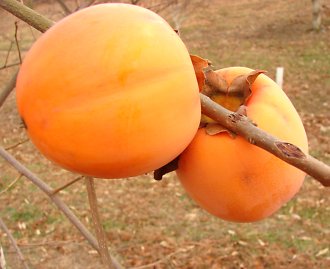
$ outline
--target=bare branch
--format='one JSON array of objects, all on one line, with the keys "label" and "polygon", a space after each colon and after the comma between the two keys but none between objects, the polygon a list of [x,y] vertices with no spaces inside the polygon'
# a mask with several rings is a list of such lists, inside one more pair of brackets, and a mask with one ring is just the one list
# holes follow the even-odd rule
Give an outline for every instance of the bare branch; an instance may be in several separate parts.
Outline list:
[{"label": "bare branch", "polygon": [[9,82],[5,87],[0,93],[0,108],[1,108],[3,104],[9,95],[15,87],[16,83],[16,79],[17,79],[18,72],[15,72],[15,73],[12,77]]},{"label": "bare branch", "polygon": [[9,150],[16,148],[17,146],[18,148],[18,146],[23,144],[31,140],[27,138],[28,139],[25,139],[13,145],[9,146],[4,149]]},{"label": "bare branch", "polygon": [[288,163],[300,169],[316,179],[324,186],[330,186],[330,167],[309,155],[305,155],[299,148],[291,144],[282,141],[255,126],[247,117],[241,114],[232,112],[214,102],[208,97],[202,94],[200,94],[202,109],[202,113],[216,121],[226,128],[230,131],[241,136],[251,143],[269,152]]},{"label": "bare branch", "polygon": [[52,195],[54,195],[59,192],[75,183],[83,178],[83,176],[79,176],[69,182],[58,188],[54,190],[53,189]]},{"label": "bare branch", "polygon": [[33,27],[41,32],[44,32],[51,27],[54,23],[54,22],[44,17],[40,14],[38,13],[26,6],[17,1],[13,0],[1,0],[0,3],[0,7],[1,7],[11,13],[15,16]]},{"label": "bare branch", "polygon": [[17,244],[16,241],[7,227],[1,218],[0,216],[0,226],[7,235],[18,256],[22,264],[25,269],[29,269],[29,267],[25,258]]},{"label": "bare branch", "polygon": [[17,35],[18,31],[18,23],[16,20],[15,25],[15,36],[14,34],[15,38],[15,41],[18,53],[20,63],[22,63],[21,51],[20,50],[18,39]]},{"label": "bare branch", "polygon": [[64,214],[70,221],[81,233],[85,238],[92,246],[95,250],[99,251],[98,243],[94,237],[80,221],[63,201],[56,195],[52,195],[53,189],[50,187],[37,176],[29,170],[22,164],[18,161],[9,153],[0,146],[0,155],[9,163],[20,173],[23,175],[44,192]]},{"label": "bare branch", "polygon": [[108,249],[107,244],[106,236],[102,225],[100,219],[97,202],[97,198],[94,185],[94,179],[90,177],[86,177],[85,180],[86,187],[88,195],[88,197],[91,213],[92,218],[96,234],[97,239],[99,244],[100,251],[99,252],[103,263],[107,268],[111,269],[115,268],[112,263]]},{"label": "bare branch", "polygon": [[17,66],[21,64],[20,62],[14,62],[16,63],[7,64],[7,63],[2,66],[1,68],[0,66],[0,70],[6,69],[12,67]]},{"label": "bare branch", "polygon": [[14,42],[12,41],[11,40],[9,48],[6,55],[4,64],[2,68],[8,67],[7,66],[7,65],[10,53]]},{"label": "bare branch", "polygon": [[[23,175],[47,195],[58,208],[66,217],[79,231],[84,237],[91,245],[95,249],[100,252],[99,246],[97,241],[93,235],[89,231],[80,221],[76,216],[69,208],[57,195],[53,195],[54,190],[43,181],[39,177],[33,173],[17,160],[9,153],[4,149],[0,146],[0,155],[20,173]],[[111,255],[112,262],[115,269],[120,269],[122,268],[118,261]]]},{"label": "bare branch", "polygon": [[68,7],[63,0],[56,0],[59,4],[65,13],[67,15],[71,14],[71,11]]},{"label": "bare branch", "polygon": [[78,4],[76,9],[75,10],[75,11],[80,10],[84,8],[88,7],[96,3],[97,0],[90,0],[90,1],[84,4],[80,5]]},{"label": "bare branch", "polygon": [[12,186],[16,184],[16,183],[22,176],[22,174],[19,174],[5,189],[0,192],[0,196],[4,193],[8,191]]}]

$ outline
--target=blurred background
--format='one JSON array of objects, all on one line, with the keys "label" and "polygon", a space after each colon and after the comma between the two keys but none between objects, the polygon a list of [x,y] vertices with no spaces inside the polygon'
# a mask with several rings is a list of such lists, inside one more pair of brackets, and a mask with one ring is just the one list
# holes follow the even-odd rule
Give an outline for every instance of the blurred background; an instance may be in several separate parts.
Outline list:
[{"label": "blurred background", "polygon": [[[330,191],[308,176],[299,194],[278,212],[266,220],[250,224],[238,224],[223,221],[212,216],[198,207],[186,194],[172,172],[159,182],[153,180],[151,175],[119,180],[97,180],[96,185],[104,227],[112,250],[126,268],[315,268],[330,268]],[[45,1],[36,0],[25,0],[24,3],[52,20],[56,21],[81,8],[102,2],[125,2],[149,8],[164,17],[179,33],[191,54],[196,54],[211,61],[215,69],[231,66],[245,66],[255,69],[263,69],[268,71],[267,75],[274,79],[277,67],[284,67],[284,77],[283,88],[297,109],[304,123],[309,139],[311,155],[329,164],[330,159],[330,0],[311,1],[307,0],[234,0],[150,1],[146,0],[118,1],[56,0]],[[0,158],[0,215],[11,231],[32,268],[101,268],[98,255],[41,191],[8,165],[4,160]],[[42,157],[29,141],[19,119],[15,104],[14,91],[0,109],[0,136],[1,146],[8,148],[13,155],[54,188],[58,187],[78,176],[61,169]],[[19,66],[20,59],[40,35],[40,33],[0,8],[0,89],[3,89]],[[61,192],[61,197],[92,232],[85,187],[82,181]],[[4,250],[8,268],[22,268],[6,235],[0,230],[0,243]]]}]

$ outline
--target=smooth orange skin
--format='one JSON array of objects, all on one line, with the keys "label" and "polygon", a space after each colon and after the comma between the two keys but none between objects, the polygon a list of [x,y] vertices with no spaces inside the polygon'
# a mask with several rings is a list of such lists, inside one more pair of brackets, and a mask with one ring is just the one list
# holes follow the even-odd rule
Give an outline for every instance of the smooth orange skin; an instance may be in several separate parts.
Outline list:
[{"label": "smooth orange skin", "polygon": [[[188,193],[198,204],[210,213],[222,219],[237,222],[252,222],[266,218],[275,212],[298,192],[304,180],[305,173],[293,167],[269,153],[249,143],[241,137],[231,138],[226,132],[212,136],[206,134],[205,129],[200,128],[192,142],[180,157],[177,174],[181,182]],[[260,75],[252,86],[252,95],[247,104],[247,115],[260,128],[272,134],[285,141],[293,143],[307,153],[308,149],[308,144],[305,131],[302,122],[295,109],[286,95],[277,85],[277,84],[265,75]],[[251,69],[240,67],[231,67],[216,71],[222,74],[229,83],[238,75],[249,73]]]},{"label": "smooth orange skin", "polygon": [[28,134],[38,149],[49,159],[69,170],[90,176],[106,178],[119,178],[139,175],[156,169],[170,161],[182,152],[193,138],[198,128],[200,117],[200,104],[198,87],[193,67],[187,49],[172,28],[158,15],[144,8],[123,4],[103,4],[87,8],[69,16],[59,22],[45,33],[33,46],[26,56],[19,73],[17,81],[17,104],[19,112],[27,127]]}]

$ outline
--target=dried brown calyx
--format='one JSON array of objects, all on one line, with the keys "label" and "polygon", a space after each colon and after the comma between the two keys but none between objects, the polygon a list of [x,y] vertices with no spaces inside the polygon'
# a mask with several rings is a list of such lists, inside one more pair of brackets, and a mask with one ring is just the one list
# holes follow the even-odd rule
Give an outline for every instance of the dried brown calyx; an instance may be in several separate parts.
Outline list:
[{"label": "dried brown calyx", "polygon": [[[210,62],[207,60],[197,56],[191,55],[191,57],[195,70],[200,92],[211,98],[215,102],[232,111],[246,115],[246,111],[245,106],[252,93],[251,86],[259,75],[267,71],[262,70],[255,70],[245,75],[242,75],[235,77],[229,85],[225,79],[219,72],[212,70]],[[227,132],[234,137],[234,134],[233,134],[210,118],[202,114],[201,121],[201,127],[204,127],[206,131],[209,135],[214,135],[223,132]]]}]

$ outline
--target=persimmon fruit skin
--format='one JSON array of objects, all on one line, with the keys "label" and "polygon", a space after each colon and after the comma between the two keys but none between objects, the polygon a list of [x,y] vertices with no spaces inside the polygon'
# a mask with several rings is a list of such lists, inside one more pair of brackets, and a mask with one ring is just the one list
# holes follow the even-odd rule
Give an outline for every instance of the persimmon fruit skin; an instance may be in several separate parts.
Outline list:
[{"label": "persimmon fruit skin", "polygon": [[154,170],[172,160],[184,150],[196,133],[200,118],[200,104],[198,87],[193,67],[186,47],[171,27],[158,15],[144,8],[126,4],[100,4],[77,12],[59,21],[37,40],[25,57],[17,79],[17,104],[19,113],[26,125],[29,136],[37,148],[49,159],[69,170],[90,176],[106,178],[118,178],[134,176]]},{"label": "persimmon fruit skin", "polygon": [[[279,159],[273,155],[251,144],[239,136],[233,139],[226,132],[211,136],[205,133],[205,128],[200,128],[189,146],[180,156],[177,174],[179,179],[190,196],[202,207],[212,214],[222,219],[237,222],[253,222],[266,218],[275,212],[298,192],[304,180],[305,173]],[[247,115],[257,126],[284,141],[295,144],[307,154],[308,144],[306,134],[302,122],[290,100],[278,85],[268,77],[262,73],[252,85],[252,94],[247,103]],[[229,84],[235,77],[248,73],[253,70],[243,67],[231,67],[216,71],[222,74]]]}]

